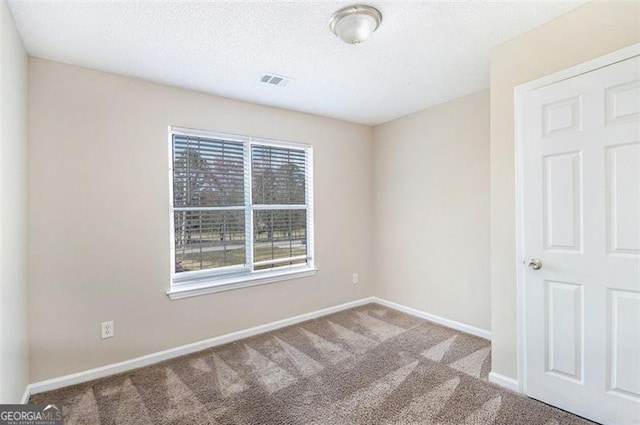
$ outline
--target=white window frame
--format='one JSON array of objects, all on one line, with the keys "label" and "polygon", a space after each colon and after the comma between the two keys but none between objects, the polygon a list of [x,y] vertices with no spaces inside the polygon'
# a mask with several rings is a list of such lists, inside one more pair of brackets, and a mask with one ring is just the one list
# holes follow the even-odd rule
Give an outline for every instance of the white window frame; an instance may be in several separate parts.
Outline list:
[{"label": "white window frame", "polygon": [[[170,286],[167,294],[172,300],[228,290],[314,275],[317,271],[314,260],[313,155],[313,145],[270,139],[170,126],[168,130],[169,172],[170,260]],[[173,135],[219,139],[244,144],[244,184],[245,200],[243,206],[233,207],[212,207],[195,209],[224,210],[235,209],[245,211],[245,230],[246,264],[203,270],[175,273],[176,250],[175,245],[175,235],[173,187]],[[305,169],[305,205],[252,205],[252,197],[251,154],[253,145],[257,145],[296,149],[304,149],[306,153]],[[253,240],[254,234],[253,223],[254,211],[276,209],[306,209],[306,237],[307,255],[277,260],[263,261],[253,264]],[[254,270],[254,266],[296,259],[302,259],[306,257],[307,263],[262,270]]]}]

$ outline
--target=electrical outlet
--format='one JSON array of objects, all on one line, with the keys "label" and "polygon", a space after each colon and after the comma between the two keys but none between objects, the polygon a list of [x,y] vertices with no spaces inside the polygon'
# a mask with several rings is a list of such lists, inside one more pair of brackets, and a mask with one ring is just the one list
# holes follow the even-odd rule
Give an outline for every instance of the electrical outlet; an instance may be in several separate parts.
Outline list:
[{"label": "electrical outlet", "polygon": [[101,338],[103,339],[110,338],[114,336],[114,323],[113,321],[109,321],[107,322],[102,322],[101,325]]},{"label": "electrical outlet", "polygon": [[354,284],[358,284],[359,282],[359,277],[357,272],[354,272],[352,276],[352,283]]}]

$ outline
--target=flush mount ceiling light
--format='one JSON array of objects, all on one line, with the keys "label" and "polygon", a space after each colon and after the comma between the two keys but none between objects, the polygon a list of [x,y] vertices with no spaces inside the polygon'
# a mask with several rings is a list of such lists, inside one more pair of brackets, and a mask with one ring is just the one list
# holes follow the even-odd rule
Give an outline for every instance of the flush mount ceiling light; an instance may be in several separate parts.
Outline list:
[{"label": "flush mount ceiling light", "polygon": [[382,15],[376,8],[366,5],[354,5],[340,9],[332,15],[329,25],[332,32],[346,43],[356,45],[365,41],[378,27],[382,20]]}]

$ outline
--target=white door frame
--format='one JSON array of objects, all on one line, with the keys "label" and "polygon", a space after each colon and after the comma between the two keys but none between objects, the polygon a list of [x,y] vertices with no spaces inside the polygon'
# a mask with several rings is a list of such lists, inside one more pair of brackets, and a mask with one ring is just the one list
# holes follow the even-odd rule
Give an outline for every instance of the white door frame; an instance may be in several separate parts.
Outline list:
[{"label": "white door frame", "polygon": [[517,351],[518,391],[523,394],[527,393],[526,322],[525,309],[526,305],[525,292],[526,270],[525,266],[523,208],[524,195],[523,178],[523,136],[522,131],[523,115],[523,98],[525,93],[539,88],[611,65],[640,55],[640,43],[638,43],[594,59],[515,87],[514,91],[515,109],[515,142],[516,196],[516,274],[517,296]]}]

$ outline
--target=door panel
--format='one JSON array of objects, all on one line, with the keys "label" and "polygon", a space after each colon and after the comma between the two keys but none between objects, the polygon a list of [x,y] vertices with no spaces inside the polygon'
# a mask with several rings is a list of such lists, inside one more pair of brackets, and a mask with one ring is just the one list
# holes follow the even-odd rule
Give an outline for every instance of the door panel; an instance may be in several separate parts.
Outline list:
[{"label": "door panel", "polygon": [[620,123],[637,121],[640,117],[640,102],[637,101],[640,99],[640,80],[636,80],[628,83],[606,89],[606,97],[607,107],[606,120],[608,125]]},{"label": "door panel", "polygon": [[545,248],[549,250],[570,251],[582,251],[582,191],[581,152],[571,152],[566,153],[546,156],[543,158],[544,186],[543,190],[544,202],[544,226]]},{"label": "door panel", "polygon": [[[581,98],[578,96],[572,98],[560,100],[543,106],[543,137],[547,137],[569,132],[579,132],[581,129]],[[616,102],[614,101],[612,104],[615,109]]]},{"label": "door panel", "polygon": [[608,222],[608,229],[609,253],[636,256],[640,255],[640,206],[637,200],[640,189],[640,143],[634,143],[607,147],[607,174],[608,180],[607,184]]},{"label": "door panel", "polygon": [[546,334],[547,360],[547,372],[554,375],[580,383],[582,382],[583,350],[583,308],[582,285],[577,284],[551,281],[546,283],[547,300],[546,309],[547,330]]},{"label": "door panel", "polygon": [[636,57],[525,93],[522,102],[523,230],[525,257],[541,259],[542,268],[535,270],[527,268],[525,273],[526,391],[530,396],[602,423],[640,425],[640,59]]},{"label": "door panel", "polygon": [[611,337],[610,356],[611,362],[609,374],[610,390],[615,394],[630,397],[640,402],[640,355],[638,355],[638,347],[640,347],[640,292],[612,290],[610,298],[611,304]]}]

